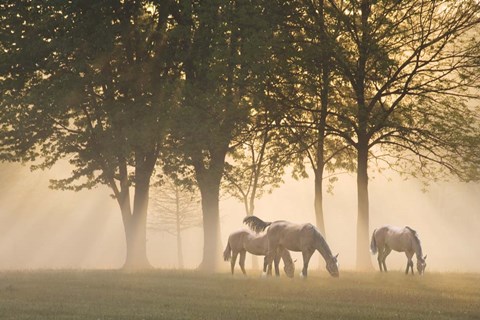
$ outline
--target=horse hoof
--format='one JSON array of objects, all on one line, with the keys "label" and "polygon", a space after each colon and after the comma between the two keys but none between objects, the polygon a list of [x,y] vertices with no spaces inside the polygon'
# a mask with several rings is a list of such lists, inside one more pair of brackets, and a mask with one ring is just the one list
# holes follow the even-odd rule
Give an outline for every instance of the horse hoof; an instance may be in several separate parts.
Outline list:
[{"label": "horse hoof", "polygon": [[266,278],[267,277],[267,273],[266,272],[262,272],[261,278],[262,276],[262,278]]},{"label": "horse hoof", "polygon": [[304,274],[302,273],[304,272],[300,272],[300,275],[299,273],[300,278],[305,278]]}]

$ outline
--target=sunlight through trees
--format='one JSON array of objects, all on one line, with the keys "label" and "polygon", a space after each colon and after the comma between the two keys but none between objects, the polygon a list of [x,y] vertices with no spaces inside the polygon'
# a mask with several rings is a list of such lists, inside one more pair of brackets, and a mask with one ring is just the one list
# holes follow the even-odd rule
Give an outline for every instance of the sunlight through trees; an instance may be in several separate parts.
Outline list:
[{"label": "sunlight through trees", "polygon": [[433,181],[453,177],[462,181],[478,181],[480,177],[480,38],[480,4],[474,0],[408,1],[267,0],[235,1],[95,1],[23,1],[5,0],[0,5],[0,160],[27,163],[37,169],[48,169],[60,161],[68,161],[72,169],[70,177],[51,181],[52,188],[78,191],[105,184],[117,202],[124,229],[126,248],[125,268],[142,269],[151,267],[146,250],[147,213],[155,173],[161,171],[177,185],[198,186],[202,213],[203,255],[200,270],[215,271],[221,258],[219,201],[222,193],[231,193],[244,202],[247,215],[253,213],[255,200],[282,183],[282,175],[291,167],[295,178],[314,176],[316,224],[324,235],[329,233],[324,220],[324,183],[330,189],[337,173],[356,172],[357,208],[357,269],[372,269],[368,250],[370,214],[369,207],[369,173],[373,170],[392,170],[407,176]]}]

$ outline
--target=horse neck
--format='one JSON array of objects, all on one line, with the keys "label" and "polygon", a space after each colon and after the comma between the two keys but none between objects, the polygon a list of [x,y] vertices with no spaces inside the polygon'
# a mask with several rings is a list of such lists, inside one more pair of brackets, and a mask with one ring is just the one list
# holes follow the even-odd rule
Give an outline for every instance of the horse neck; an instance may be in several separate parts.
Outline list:
[{"label": "horse neck", "polygon": [[413,240],[413,245],[417,260],[423,260],[423,254],[420,241],[416,234],[411,233],[414,239]]},{"label": "horse neck", "polygon": [[315,247],[326,261],[333,258],[332,252],[331,251],[328,245],[322,235],[315,229],[314,231],[315,233]]},{"label": "horse neck", "polygon": [[282,252],[282,259],[285,265],[289,264],[290,265],[294,264],[293,263],[293,261],[290,254],[287,249],[284,249]]}]

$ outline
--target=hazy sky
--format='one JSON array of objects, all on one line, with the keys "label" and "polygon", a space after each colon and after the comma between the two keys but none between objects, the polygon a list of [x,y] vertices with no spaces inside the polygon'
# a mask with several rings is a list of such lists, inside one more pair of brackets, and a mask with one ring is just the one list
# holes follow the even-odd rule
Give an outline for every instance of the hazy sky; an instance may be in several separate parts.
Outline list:
[{"label": "hazy sky", "polygon": [[[107,188],[98,188],[77,193],[66,191],[52,191],[47,188],[48,179],[59,175],[59,170],[32,173],[25,167],[3,164],[0,173],[4,182],[0,188],[0,269],[63,268],[117,268],[122,266],[124,258],[124,237],[118,205],[110,196]],[[480,184],[450,183],[431,184],[428,192],[422,192],[422,183],[413,180],[405,181],[395,176],[378,176],[370,181],[370,200],[371,230],[385,224],[402,226],[407,225],[417,230],[420,236],[424,253],[428,254],[426,270],[445,271],[480,271]],[[327,241],[334,253],[339,253],[340,269],[353,269],[355,262],[356,199],[355,176],[343,176],[336,185],[333,195],[327,194],[325,198],[325,214]],[[257,202],[256,215],[267,221],[284,219],[299,223],[315,221],[313,206],[313,184],[311,180],[296,181],[286,178],[287,184]],[[177,267],[175,241],[171,235],[149,230],[147,243],[149,258],[154,267],[173,268]],[[221,203],[222,243],[225,244],[229,233],[242,228],[243,206],[234,199],[223,199]],[[200,262],[202,253],[202,236],[200,228],[196,228],[184,233],[184,258],[186,267],[193,268]],[[403,253],[392,252],[386,262],[390,270],[405,270],[406,259]],[[296,268],[301,269],[301,255],[296,252]],[[311,260],[311,264],[314,268],[319,260],[317,252]],[[372,257],[376,269],[376,259]],[[247,259],[247,267],[251,267]]]}]

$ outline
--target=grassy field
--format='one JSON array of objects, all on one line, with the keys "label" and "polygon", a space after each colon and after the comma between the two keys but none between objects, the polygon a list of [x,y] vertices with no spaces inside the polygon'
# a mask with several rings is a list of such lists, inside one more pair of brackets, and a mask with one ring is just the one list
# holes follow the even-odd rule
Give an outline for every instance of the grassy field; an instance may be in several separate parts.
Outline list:
[{"label": "grassy field", "polygon": [[0,319],[445,319],[480,319],[480,274],[428,273],[423,277],[414,277],[395,272],[386,274],[343,272],[338,279],[331,278],[324,272],[311,272],[308,279],[269,278],[233,276],[226,274],[205,275],[192,271],[174,271],[157,270],[148,272],[128,273],[120,271],[40,271],[0,272]]}]

